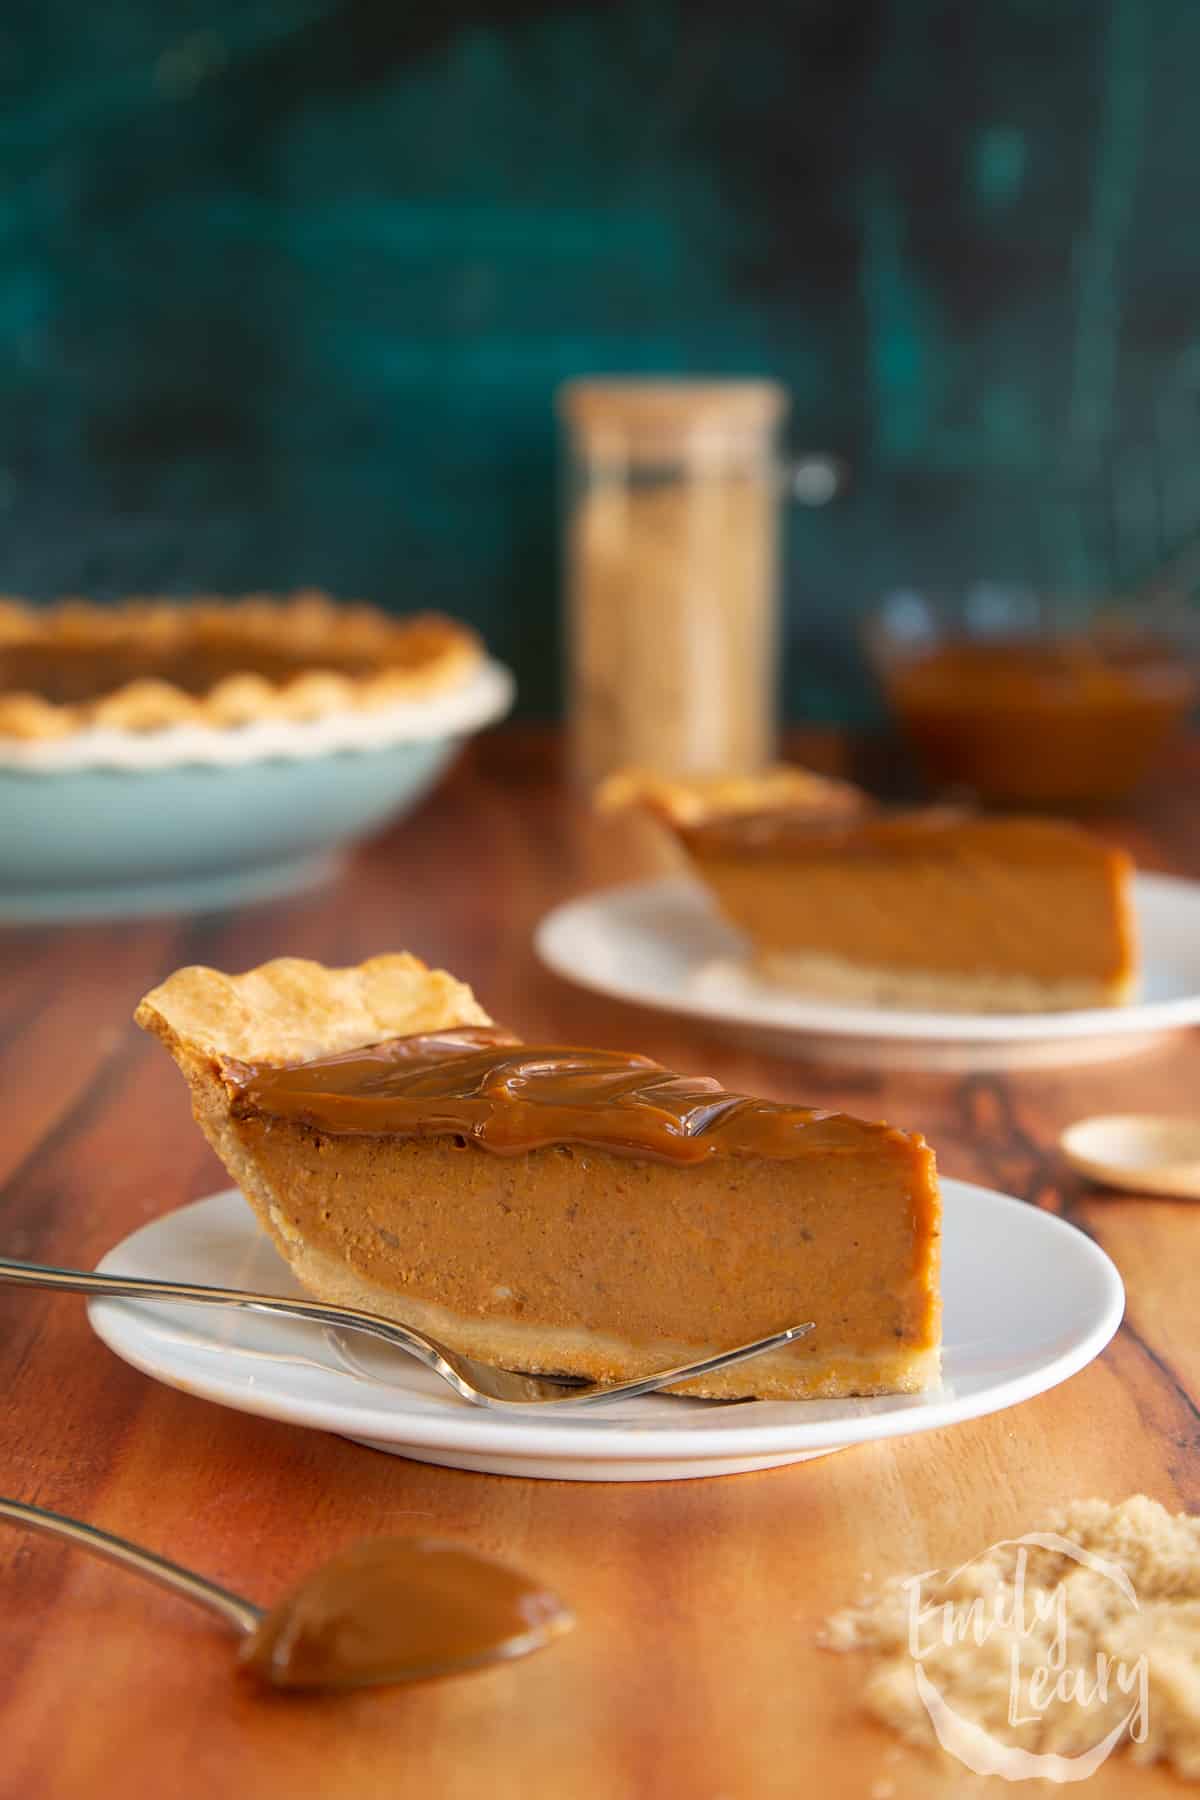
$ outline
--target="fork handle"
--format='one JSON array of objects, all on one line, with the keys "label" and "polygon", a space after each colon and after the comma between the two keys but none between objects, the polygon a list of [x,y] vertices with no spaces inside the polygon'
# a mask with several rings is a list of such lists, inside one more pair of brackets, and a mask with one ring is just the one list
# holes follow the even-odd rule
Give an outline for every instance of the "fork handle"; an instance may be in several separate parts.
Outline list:
[{"label": "fork handle", "polygon": [[358,1330],[405,1350],[452,1384],[465,1397],[471,1396],[458,1374],[422,1336],[396,1321],[385,1321],[366,1313],[307,1298],[286,1298],[211,1286],[61,1268],[0,1257],[0,1285],[22,1286],[112,1297],[141,1298],[192,1304],[219,1305]]}]

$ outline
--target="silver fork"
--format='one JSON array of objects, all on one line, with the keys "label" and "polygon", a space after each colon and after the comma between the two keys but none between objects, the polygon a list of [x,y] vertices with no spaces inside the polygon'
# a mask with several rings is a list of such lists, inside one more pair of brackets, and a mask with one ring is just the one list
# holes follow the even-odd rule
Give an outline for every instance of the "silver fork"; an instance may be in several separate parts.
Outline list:
[{"label": "silver fork", "polygon": [[504,1409],[561,1405],[600,1405],[653,1393],[669,1385],[720,1371],[798,1340],[814,1329],[814,1322],[803,1323],[703,1359],[615,1385],[517,1373],[474,1359],[411,1327],[359,1310],[302,1298],[287,1298],[216,1287],[66,1269],[9,1259],[0,1259],[0,1284],[123,1298],[223,1306],[295,1318],[364,1333],[410,1354],[444,1380],[462,1399],[483,1408]]}]

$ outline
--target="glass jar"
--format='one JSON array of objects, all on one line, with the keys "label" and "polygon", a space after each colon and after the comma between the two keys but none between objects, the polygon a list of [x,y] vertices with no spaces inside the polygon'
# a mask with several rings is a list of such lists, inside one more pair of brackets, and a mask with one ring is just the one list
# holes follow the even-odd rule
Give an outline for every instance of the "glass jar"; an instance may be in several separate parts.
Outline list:
[{"label": "glass jar", "polygon": [[787,409],[787,393],[773,381],[586,381],[568,383],[558,397],[566,434],[565,588],[569,724],[573,771],[581,781],[594,782],[620,765],[637,764],[668,773],[750,772],[767,764],[775,754],[778,720],[780,467],[778,437]]}]

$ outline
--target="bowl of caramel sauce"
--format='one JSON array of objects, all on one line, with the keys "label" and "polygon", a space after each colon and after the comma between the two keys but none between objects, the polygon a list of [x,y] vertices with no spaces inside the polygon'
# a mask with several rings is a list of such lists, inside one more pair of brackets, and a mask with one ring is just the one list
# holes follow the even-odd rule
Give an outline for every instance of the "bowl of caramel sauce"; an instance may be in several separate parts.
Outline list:
[{"label": "bowl of caramel sauce", "polygon": [[963,615],[939,618],[910,601],[905,609],[886,608],[868,624],[867,647],[891,712],[933,789],[966,792],[986,803],[1023,807],[1092,808],[1123,801],[1145,783],[1200,698],[1200,662],[1193,639],[1173,626],[1114,609],[1065,625],[1015,617],[975,630]]}]

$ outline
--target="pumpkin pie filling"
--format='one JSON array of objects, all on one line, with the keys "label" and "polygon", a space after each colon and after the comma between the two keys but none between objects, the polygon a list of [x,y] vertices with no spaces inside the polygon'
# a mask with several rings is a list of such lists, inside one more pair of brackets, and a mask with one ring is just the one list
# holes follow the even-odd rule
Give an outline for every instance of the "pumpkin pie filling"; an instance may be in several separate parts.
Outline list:
[{"label": "pumpkin pie filling", "polygon": [[396,618],[366,605],[335,603],[321,593],[303,591],[287,597],[249,596],[239,601],[132,600],[109,607],[75,599],[39,608],[0,598],[0,739],[54,739],[95,727],[147,733],[186,724],[225,729],[264,719],[309,720],[337,711],[374,709],[447,691],[467,681],[482,664],[482,645],[471,630],[435,613]]},{"label": "pumpkin pie filling", "polygon": [[958,1009],[1033,1011],[1118,1003],[1130,997],[1137,976],[1129,858],[1076,826],[1035,819],[989,818],[931,809],[897,816],[879,814],[847,827],[820,827],[784,818],[753,819],[683,833],[689,853],[723,909],[752,939],[761,968],[784,983],[867,999]]},{"label": "pumpkin pie filling", "polygon": [[[803,1342],[690,1387],[693,1393],[791,1398],[918,1390],[937,1378],[940,1331],[938,1283],[939,1205],[932,1153],[919,1136],[834,1113],[729,1093],[710,1079],[679,1076],[641,1055],[525,1045],[487,1020],[466,990],[422,1011],[428,1028],[382,1036],[384,1020],[403,1026],[405,1008],[373,1006],[371,1020],[331,1020],[330,981],[358,974],[284,960],[239,978],[185,969],[143,1001],[138,1021],[164,1038],[189,1079],[197,1118],[301,1282],[327,1300],[365,1307],[428,1330],[465,1352],[523,1370],[617,1380],[766,1334],[802,1317],[818,1324]],[[412,978],[444,981],[409,958],[379,958],[368,969],[404,964]],[[266,1002],[259,1022],[242,1004],[246,984]],[[200,1028],[193,1004],[212,979]],[[311,998],[296,1014],[296,980]]]},{"label": "pumpkin pie filling", "polygon": [[[119,647],[91,648],[77,643],[51,648],[37,642],[0,647],[0,692],[25,692],[55,706],[89,705],[138,679],[166,683],[193,697],[202,696],[228,678],[249,674],[274,685],[295,679],[313,665],[303,654],[259,645],[248,651],[231,644],[178,644],[171,647],[140,643],[133,637]],[[371,659],[324,652],[320,659],[322,668],[354,678],[371,670]]]}]

